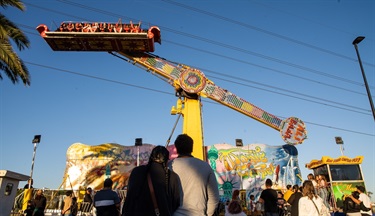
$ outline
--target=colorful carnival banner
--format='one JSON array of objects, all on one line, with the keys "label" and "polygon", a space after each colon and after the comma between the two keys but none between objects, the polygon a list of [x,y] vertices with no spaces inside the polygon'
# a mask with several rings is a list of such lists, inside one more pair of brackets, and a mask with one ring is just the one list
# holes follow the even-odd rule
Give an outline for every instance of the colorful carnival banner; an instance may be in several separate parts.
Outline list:
[{"label": "colorful carnival banner", "polygon": [[360,186],[358,185],[365,187],[365,185],[363,181],[358,181],[360,182],[332,182],[332,189],[336,204],[339,207],[343,207],[343,201],[344,201],[346,196],[350,195],[352,192],[357,190],[356,187],[356,186]]},{"label": "colorful carnival banner", "polygon": [[[246,190],[248,197],[251,193],[258,197],[264,185],[264,181],[268,178],[272,179],[275,189],[280,189],[285,188],[287,184],[293,185],[296,184],[300,185],[302,181],[301,173],[298,164],[298,151],[294,145],[273,146],[262,144],[252,144],[241,147],[238,147],[227,144],[216,144],[214,145],[205,147],[207,161],[215,172],[223,200],[224,199],[230,198],[233,190],[238,189]],[[141,166],[148,163],[149,156],[154,145],[148,144],[144,144],[141,146],[125,146],[109,143],[95,146],[91,146],[79,143],[75,143],[68,148],[66,165],[62,187],[64,189],[72,189],[76,190],[82,188],[91,187],[97,190],[102,188],[104,180],[109,176],[114,182],[114,189],[126,189],[127,181],[133,168],[137,166],[137,160]],[[171,153],[171,160],[177,156],[174,145],[167,147]]]}]

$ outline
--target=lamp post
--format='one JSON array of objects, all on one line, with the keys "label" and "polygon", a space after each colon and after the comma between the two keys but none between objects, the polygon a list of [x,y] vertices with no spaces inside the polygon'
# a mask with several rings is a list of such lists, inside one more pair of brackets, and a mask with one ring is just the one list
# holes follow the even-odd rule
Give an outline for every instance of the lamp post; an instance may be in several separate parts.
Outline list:
[{"label": "lamp post", "polygon": [[372,99],[371,93],[368,85],[366,77],[361,60],[357,45],[365,38],[364,36],[360,36],[356,38],[352,43],[354,45],[358,59],[360,66],[361,70],[365,85],[368,97],[370,102],[371,109],[373,116],[375,122],[375,110],[374,105]]},{"label": "lamp post", "polygon": [[139,165],[139,160],[140,146],[142,146],[142,138],[136,138],[135,141],[135,145],[137,148],[137,168]]},{"label": "lamp post", "polygon": [[[33,174],[34,164],[36,152],[37,144],[39,144],[41,139],[41,135],[35,135],[33,140],[32,141],[32,142],[34,146],[33,155],[31,169],[30,179],[32,179]],[[31,187],[31,183],[29,183],[29,190]]]},{"label": "lamp post", "polygon": [[344,143],[342,138],[340,137],[335,137],[336,144],[340,145],[340,147],[341,155],[344,156],[344,152],[343,145]]},{"label": "lamp post", "polygon": [[[241,161],[239,165],[236,164],[237,168],[237,172],[240,177],[241,183],[240,181],[241,185],[241,191],[243,188],[242,174],[241,171],[242,173],[241,166]],[[243,144],[242,139],[235,139],[236,147],[243,147]],[[241,160],[242,152],[241,154],[240,152],[240,162]],[[238,170],[238,167],[240,167],[240,170]]]}]

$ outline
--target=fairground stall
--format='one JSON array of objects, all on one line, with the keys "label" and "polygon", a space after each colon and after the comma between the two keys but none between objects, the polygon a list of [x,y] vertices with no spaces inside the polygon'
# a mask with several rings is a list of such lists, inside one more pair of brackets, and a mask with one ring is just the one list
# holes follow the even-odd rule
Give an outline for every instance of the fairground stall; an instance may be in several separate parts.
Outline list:
[{"label": "fairground stall", "polygon": [[319,160],[312,160],[310,163],[306,164],[306,168],[313,170],[314,175],[324,175],[329,183],[329,188],[331,200],[330,204],[333,208],[338,209],[342,209],[344,197],[351,194],[351,192],[356,190],[356,185],[361,185],[365,187],[365,183],[364,178],[361,167],[361,164],[363,160],[363,156],[358,156],[351,158],[345,156],[341,156],[337,158],[332,158],[328,156],[324,156]]}]

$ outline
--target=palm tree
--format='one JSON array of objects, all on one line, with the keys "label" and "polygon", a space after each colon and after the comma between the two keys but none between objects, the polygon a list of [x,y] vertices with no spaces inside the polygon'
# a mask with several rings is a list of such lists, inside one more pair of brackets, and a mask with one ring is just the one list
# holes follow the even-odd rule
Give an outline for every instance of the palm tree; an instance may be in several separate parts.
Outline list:
[{"label": "palm tree", "polygon": [[367,193],[370,198],[371,198],[371,197],[373,193],[374,192],[368,191],[368,193]]},{"label": "palm tree", "polygon": [[[14,84],[18,83],[20,77],[25,86],[30,86],[30,79],[28,70],[23,62],[14,51],[10,42],[10,39],[15,43],[19,51],[29,47],[30,42],[26,36],[14,23],[9,20],[0,12],[0,79],[3,79],[1,71],[3,71],[11,80]],[[0,6],[5,9],[9,6],[14,7],[24,12],[25,7],[23,3],[19,0],[0,0]]]}]

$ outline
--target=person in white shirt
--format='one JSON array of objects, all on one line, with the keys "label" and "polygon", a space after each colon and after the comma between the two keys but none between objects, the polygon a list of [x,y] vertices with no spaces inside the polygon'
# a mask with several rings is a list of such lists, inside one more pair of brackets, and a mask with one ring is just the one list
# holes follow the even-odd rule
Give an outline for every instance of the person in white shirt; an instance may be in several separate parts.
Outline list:
[{"label": "person in white shirt", "polygon": [[318,184],[316,180],[316,176],[313,176],[315,175],[311,173],[307,175],[307,179],[311,181],[313,184],[315,191],[316,194],[319,194],[317,193],[318,191],[317,192]]},{"label": "person in white shirt", "polygon": [[303,187],[302,194],[303,192],[303,197],[301,197],[298,203],[298,215],[301,216],[313,216],[328,215],[330,214],[328,210],[324,204],[323,199],[316,195],[312,181],[308,180],[307,180],[303,183]]},{"label": "person in white shirt", "polygon": [[[361,185],[357,185],[356,187],[358,192],[360,193],[359,198],[359,199],[354,198],[353,196],[349,196],[354,202],[360,205],[361,202],[363,202],[363,205],[367,208],[371,208],[371,201],[367,194],[363,193],[365,192],[365,187]],[[360,210],[362,216],[365,216],[372,215],[372,213],[371,209],[368,211]]]}]

